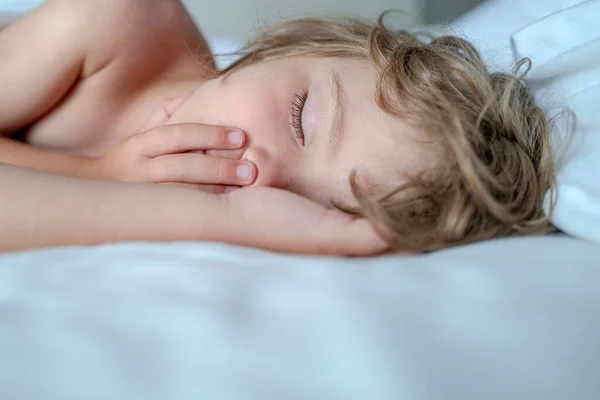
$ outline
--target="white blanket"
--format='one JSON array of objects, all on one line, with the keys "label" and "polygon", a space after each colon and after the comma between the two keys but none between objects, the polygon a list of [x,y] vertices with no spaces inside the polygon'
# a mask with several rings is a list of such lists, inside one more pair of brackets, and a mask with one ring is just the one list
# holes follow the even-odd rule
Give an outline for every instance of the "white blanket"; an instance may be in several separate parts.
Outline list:
[{"label": "white blanket", "polygon": [[348,260],[328,258],[287,256],[222,245],[184,243],[169,245],[134,244],[82,249],[61,249],[0,256],[0,398],[9,400],[149,399],[405,399],[597,399],[600,392],[600,341],[600,246],[561,236],[495,241],[418,257],[394,257]]}]

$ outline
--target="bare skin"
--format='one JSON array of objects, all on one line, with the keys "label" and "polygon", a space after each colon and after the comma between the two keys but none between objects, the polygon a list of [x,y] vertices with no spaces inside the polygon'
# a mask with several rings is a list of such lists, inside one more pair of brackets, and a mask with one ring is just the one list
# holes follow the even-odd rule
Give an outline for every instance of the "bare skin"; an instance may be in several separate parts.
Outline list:
[{"label": "bare skin", "polygon": [[0,33],[0,84],[3,88],[0,107],[0,250],[6,251],[53,246],[80,245],[139,240],[165,241],[182,240],[212,240],[287,252],[350,255],[367,255],[381,253],[386,247],[368,222],[342,213],[289,191],[266,187],[254,187],[223,195],[224,188],[252,185],[261,174],[255,160],[242,156],[249,145],[249,135],[243,129],[223,123],[213,124],[181,117],[194,108],[190,93],[207,79],[214,66],[208,49],[197,29],[177,0],[107,0],[92,2],[73,0],[49,0],[43,6]]},{"label": "bare skin", "polygon": [[[169,0],[154,0],[150,2],[138,0],[83,2],[71,0],[50,0],[15,24],[5,29],[0,36],[0,52],[3,56],[0,66],[7,94],[0,99],[0,133],[7,138],[19,133],[25,143],[36,146],[58,153],[83,157],[102,155],[123,139],[143,131],[156,114],[173,107],[169,100],[180,95],[183,88],[192,80],[207,79],[208,69],[204,70],[189,49],[198,49],[198,55],[208,62],[207,68],[213,68],[208,48],[191,20],[178,2]],[[29,146],[21,146],[17,143],[4,141],[0,147],[1,161],[15,165],[44,170],[40,165],[43,157]],[[77,176],[78,162],[73,169],[66,167],[61,172]]]}]

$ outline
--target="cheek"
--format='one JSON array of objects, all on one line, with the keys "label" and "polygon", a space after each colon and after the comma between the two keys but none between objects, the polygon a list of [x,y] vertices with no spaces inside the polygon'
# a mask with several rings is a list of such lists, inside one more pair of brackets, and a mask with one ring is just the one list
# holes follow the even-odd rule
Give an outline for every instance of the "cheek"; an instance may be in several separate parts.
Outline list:
[{"label": "cheek", "polygon": [[257,135],[275,129],[281,114],[278,102],[274,96],[266,90],[258,85],[251,83],[244,84],[238,83],[223,84],[219,81],[212,82],[199,90],[195,100],[195,118],[200,122],[210,124],[232,126],[242,129],[248,133]]},{"label": "cheek", "polygon": [[198,89],[172,118],[172,123],[188,122],[230,127],[242,129],[248,136],[248,145],[242,157],[254,162],[259,169],[257,184],[267,186],[283,186],[290,172],[289,165],[296,162],[294,140],[289,126],[290,96],[281,85],[274,88],[261,81],[248,79],[222,82],[218,80],[208,82]]}]

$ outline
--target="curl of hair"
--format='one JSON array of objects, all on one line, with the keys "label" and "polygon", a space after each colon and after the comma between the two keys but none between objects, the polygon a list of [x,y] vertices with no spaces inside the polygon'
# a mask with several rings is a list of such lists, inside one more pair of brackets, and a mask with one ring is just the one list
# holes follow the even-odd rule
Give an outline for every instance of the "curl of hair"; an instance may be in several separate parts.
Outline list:
[{"label": "curl of hair", "polygon": [[521,60],[512,73],[490,73],[475,48],[466,40],[453,36],[444,36],[425,41],[406,31],[392,31],[383,24],[384,13],[376,23],[346,19],[333,20],[305,19],[290,21],[267,29],[242,50],[243,58],[216,75],[223,75],[246,65],[265,60],[294,56],[350,57],[372,60],[378,71],[375,102],[385,111],[442,140],[451,158],[449,167],[438,173],[424,171],[389,193],[377,196],[359,184],[356,172],[351,173],[350,184],[354,195],[360,206],[356,209],[343,209],[366,216],[393,248],[423,252],[504,236],[543,234],[554,230],[544,210],[544,196],[550,191],[551,211],[557,197],[554,188],[556,176],[550,150],[550,122],[536,104],[532,93],[523,79],[532,64],[528,59]]}]

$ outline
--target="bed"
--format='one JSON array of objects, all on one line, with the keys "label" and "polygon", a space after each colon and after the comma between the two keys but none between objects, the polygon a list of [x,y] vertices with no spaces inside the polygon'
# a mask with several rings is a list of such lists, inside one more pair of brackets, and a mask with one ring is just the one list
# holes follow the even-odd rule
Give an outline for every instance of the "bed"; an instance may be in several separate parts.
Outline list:
[{"label": "bed", "polygon": [[[294,256],[214,243],[128,244],[42,250],[0,255],[0,400],[133,399],[523,399],[596,399],[600,398],[600,240],[596,240],[593,201],[577,192],[561,211],[566,234],[496,240],[418,256],[388,256],[363,259]],[[490,43],[479,28],[491,15],[496,21],[514,13],[516,1],[489,2],[450,27],[495,48],[489,61],[504,65],[528,42],[521,28],[560,9],[584,2],[549,1],[533,10],[523,3],[523,14],[513,18],[514,27],[498,26]],[[568,176],[581,176],[572,167],[560,182],[567,188],[586,188],[585,194],[594,193],[587,180],[577,187]],[[0,10],[26,12],[25,0],[0,2]],[[579,218],[589,222],[585,228],[570,224]],[[227,42],[230,38],[208,38],[214,43]]]}]

